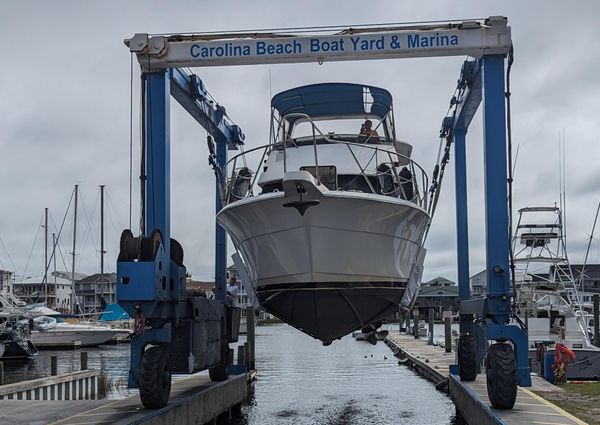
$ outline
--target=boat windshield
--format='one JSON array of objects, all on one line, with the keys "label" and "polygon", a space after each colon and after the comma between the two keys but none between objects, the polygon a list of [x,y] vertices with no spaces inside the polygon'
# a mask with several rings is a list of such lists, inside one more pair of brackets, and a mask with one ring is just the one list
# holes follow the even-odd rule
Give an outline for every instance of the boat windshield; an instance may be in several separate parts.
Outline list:
[{"label": "boat windshield", "polygon": [[[365,119],[360,119],[340,119],[315,121],[315,135],[318,136],[321,134],[337,134],[352,135],[367,134],[367,131],[364,127],[365,123]],[[312,123],[308,121],[304,121],[293,126],[292,138],[299,138],[313,135],[313,127]],[[382,122],[376,119],[371,119],[372,125],[371,130],[376,132],[373,136],[377,135],[382,137],[386,136]]]}]

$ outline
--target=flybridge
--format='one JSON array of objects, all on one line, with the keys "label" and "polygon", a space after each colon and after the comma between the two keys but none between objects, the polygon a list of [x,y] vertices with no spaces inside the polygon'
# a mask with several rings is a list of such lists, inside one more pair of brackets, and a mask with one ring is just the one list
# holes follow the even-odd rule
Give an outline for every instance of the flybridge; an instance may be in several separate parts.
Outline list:
[{"label": "flybridge", "polygon": [[137,34],[125,41],[132,52],[137,54],[140,64],[145,71],[159,70],[172,67],[189,66],[193,67],[279,63],[290,63],[336,61],[411,57],[464,55],[479,58],[486,54],[506,54],[511,47],[511,34],[505,17],[491,17],[484,20],[455,23],[444,23],[378,28],[348,28],[333,34],[323,35],[275,33],[229,33],[220,35],[208,34],[153,36],[146,34]]}]

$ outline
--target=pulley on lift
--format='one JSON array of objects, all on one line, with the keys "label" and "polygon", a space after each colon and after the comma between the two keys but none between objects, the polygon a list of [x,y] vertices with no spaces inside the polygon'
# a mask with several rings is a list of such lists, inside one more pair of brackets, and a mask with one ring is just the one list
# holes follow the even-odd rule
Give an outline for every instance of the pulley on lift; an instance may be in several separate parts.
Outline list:
[{"label": "pulley on lift", "polygon": [[[134,237],[130,229],[124,229],[120,238],[120,248],[118,261],[153,261],[156,257],[159,248],[163,241],[161,232],[157,229],[153,230],[149,237],[142,235]],[[181,267],[183,266],[184,255],[182,246],[176,239],[170,238],[170,254],[171,260]]]}]

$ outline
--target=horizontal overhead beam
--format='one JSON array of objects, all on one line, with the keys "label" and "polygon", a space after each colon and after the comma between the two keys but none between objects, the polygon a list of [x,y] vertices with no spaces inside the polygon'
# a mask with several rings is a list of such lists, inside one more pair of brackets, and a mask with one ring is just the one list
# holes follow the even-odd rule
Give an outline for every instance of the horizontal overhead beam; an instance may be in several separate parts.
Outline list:
[{"label": "horizontal overhead beam", "polygon": [[169,76],[171,81],[170,88],[171,94],[186,111],[212,135],[216,142],[233,145],[242,145],[245,137],[241,129],[230,121],[226,114],[225,108],[214,103],[210,98],[201,80],[195,74],[189,74],[183,70],[177,68],[169,69]]},{"label": "horizontal overhead beam", "polygon": [[482,99],[482,95],[481,60],[465,61],[461,73],[459,84],[464,84],[464,91],[458,100],[458,104],[457,108],[454,125],[455,130],[467,130],[474,116],[478,109]]},{"label": "horizontal overhead beam", "polygon": [[442,23],[405,27],[356,29],[349,28],[334,34],[320,35],[297,35],[270,33],[228,33],[220,36],[212,34],[155,36],[137,34],[124,42],[136,54],[143,71],[156,71],[168,68],[263,64],[344,61],[378,59],[468,55],[477,58],[490,54],[507,54],[511,44],[511,31],[506,18],[496,16],[480,21],[467,21],[460,23]]}]

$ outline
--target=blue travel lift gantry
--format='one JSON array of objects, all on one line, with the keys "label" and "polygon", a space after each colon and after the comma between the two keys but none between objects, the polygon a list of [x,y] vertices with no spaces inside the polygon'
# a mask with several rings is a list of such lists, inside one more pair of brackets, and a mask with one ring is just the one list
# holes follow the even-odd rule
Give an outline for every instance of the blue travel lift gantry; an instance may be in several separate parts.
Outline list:
[{"label": "blue travel lift gantry", "polygon": [[[226,264],[225,259],[225,231],[216,226],[215,299],[210,299],[187,290],[183,248],[170,234],[170,140],[169,123],[170,95],[211,134],[216,142],[216,159],[211,137],[208,141],[212,154],[209,159],[215,166],[218,181],[222,180],[221,169],[226,160],[226,148],[242,145],[245,137],[242,131],[227,118],[225,109],[212,101],[200,80],[180,69],[172,68],[156,72],[142,73],[143,140],[141,177],[143,209],[141,223],[142,234],[136,238],[128,228],[122,232],[120,243],[120,251],[117,263],[117,296],[119,304],[136,320],[130,355],[129,387],[139,389],[142,402],[146,408],[164,407],[170,396],[171,373],[190,373],[207,369],[213,382],[227,380],[229,373],[229,342],[237,342],[241,311],[226,298],[225,283]],[[221,195],[217,189],[216,211],[221,210]]]},{"label": "blue travel lift gantry", "polygon": [[[473,58],[463,65],[454,115],[443,120],[443,133],[455,150],[456,190],[457,249],[460,303],[460,333],[458,350],[458,373],[463,381],[473,380],[485,357],[489,399],[496,408],[513,408],[517,385],[530,386],[527,336],[521,327],[510,324],[512,294],[510,287],[509,252],[509,212],[507,204],[507,154],[505,84],[505,60],[512,46],[507,18],[494,16],[483,20],[328,29],[335,33],[316,35],[313,28],[306,34],[246,32],[159,35],[137,34],[125,42],[136,56],[142,69],[142,94],[144,139],[142,157],[142,234],[135,238],[129,229],[123,232],[117,268],[117,296],[120,304],[138,323],[131,347],[130,387],[139,387],[143,404],[148,407],[164,406],[169,398],[171,372],[191,372],[208,368],[213,379],[225,379],[227,374],[227,342],[237,339],[239,311],[228,305],[225,295],[226,244],[224,230],[216,224],[215,282],[216,300],[209,300],[186,293],[182,248],[170,235],[170,180],[169,95],[173,96],[215,139],[217,156],[211,155],[217,176],[216,211],[220,210],[228,146],[234,149],[243,143],[244,133],[227,119],[224,109],[210,101],[200,79],[179,68],[193,67],[338,61],[467,55]],[[484,122],[485,222],[488,293],[484,299],[472,301],[469,286],[467,198],[465,145],[468,127],[482,100]],[[486,349],[489,340],[496,342]]]}]

